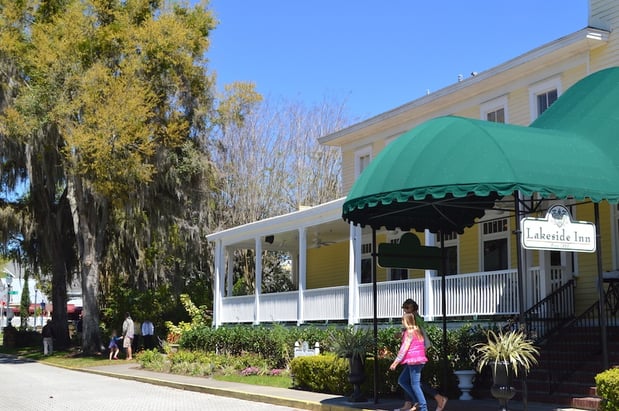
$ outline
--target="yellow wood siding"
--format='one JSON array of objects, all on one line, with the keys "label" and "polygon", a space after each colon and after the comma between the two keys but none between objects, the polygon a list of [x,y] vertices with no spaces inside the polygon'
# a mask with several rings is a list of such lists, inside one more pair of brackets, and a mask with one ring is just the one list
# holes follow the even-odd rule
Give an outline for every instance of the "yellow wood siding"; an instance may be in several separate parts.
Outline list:
[{"label": "yellow wood siding", "polygon": [[307,289],[348,285],[349,260],[348,255],[349,248],[347,242],[343,242],[317,248],[309,249],[307,255]]},{"label": "yellow wood siding", "polygon": [[508,98],[509,108],[508,106],[509,116],[508,121],[510,124],[514,124],[526,126],[531,123],[530,114],[528,87],[521,87],[510,93]]},{"label": "yellow wood siding", "polygon": [[348,151],[342,151],[342,185],[344,194],[347,194],[350,190],[355,180],[354,169],[354,152]]},{"label": "yellow wood siding", "polygon": [[475,105],[462,109],[455,113],[453,114],[461,117],[465,117],[479,119],[480,117],[480,109],[479,105]]},{"label": "yellow wood siding", "polygon": [[573,85],[581,79],[588,75],[586,66],[584,64],[576,67],[573,67],[563,72],[561,77],[562,81],[563,91],[564,92]]},{"label": "yellow wood siding", "polygon": [[[576,313],[582,312],[595,302],[599,300],[598,295],[597,282],[598,278],[597,253],[578,253],[578,264],[576,284]],[[603,202],[599,204],[600,216],[600,242],[596,246],[601,247],[602,257],[602,271],[608,271],[612,270],[612,251],[611,228],[607,223],[610,219],[610,208],[608,203]],[[580,221],[595,222],[594,209],[593,203],[577,206],[574,219]]]},{"label": "yellow wood siding", "polygon": [[459,236],[460,273],[479,272],[479,260],[478,256],[479,254],[478,250],[479,246],[479,229],[478,224],[465,230],[463,234]]}]

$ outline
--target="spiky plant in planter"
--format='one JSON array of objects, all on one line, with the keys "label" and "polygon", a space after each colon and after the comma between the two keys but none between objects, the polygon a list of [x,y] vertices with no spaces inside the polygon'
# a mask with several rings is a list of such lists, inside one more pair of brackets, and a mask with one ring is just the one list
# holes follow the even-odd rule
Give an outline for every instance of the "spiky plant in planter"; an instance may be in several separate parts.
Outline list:
[{"label": "spiky plant in planter", "polygon": [[487,333],[487,341],[475,345],[478,354],[477,357],[478,362],[477,369],[481,372],[485,365],[491,365],[494,371],[500,365],[512,369],[516,377],[520,368],[528,373],[532,365],[538,364],[539,352],[531,340],[521,331],[511,331],[506,333],[489,330]]},{"label": "spiky plant in planter", "polygon": [[354,402],[362,402],[367,400],[362,393],[360,387],[365,379],[364,368],[365,358],[372,352],[375,342],[373,335],[368,329],[359,328],[350,326],[342,330],[334,330],[330,335],[331,350],[338,356],[349,359],[350,370],[349,377],[349,381],[353,386],[353,392],[349,397],[349,401]]}]

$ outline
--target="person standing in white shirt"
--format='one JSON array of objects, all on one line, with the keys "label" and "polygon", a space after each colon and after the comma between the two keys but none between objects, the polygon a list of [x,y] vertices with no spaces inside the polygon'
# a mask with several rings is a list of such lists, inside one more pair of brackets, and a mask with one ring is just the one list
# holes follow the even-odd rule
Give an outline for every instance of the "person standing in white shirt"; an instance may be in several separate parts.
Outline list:
[{"label": "person standing in white shirt", "polygon": [[147,320],[143,321],[141,328],[144,343],[144,347],[146,350],[150,350],[154,348],[154,325],[151,321],[147,319]]},{"label": "person standing in white shirt", "polygon": [[126,313],[122,328],[123,336],[123,347],[126,351],[126,360],[132,360],[132,344],[134,337],[135,332],[134,328],[134,324],[129,313]]}]

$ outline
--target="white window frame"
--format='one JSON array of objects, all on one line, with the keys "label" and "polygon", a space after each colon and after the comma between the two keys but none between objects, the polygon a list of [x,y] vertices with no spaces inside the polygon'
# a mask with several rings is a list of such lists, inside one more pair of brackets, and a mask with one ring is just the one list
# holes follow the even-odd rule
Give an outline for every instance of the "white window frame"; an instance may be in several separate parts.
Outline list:
[{"label": "white window frame", "polygon": [[[372,150],[371,146],[367,146],[355,151],[354,158],[355,175],[355,179],[359,177],[364,168],[372,161]],[[362,159],[368,157],[368,163],[364,166],[362,163]]]},{"label": "white window frame", "polygon": [[557,90],[557,98],[561,97],[562,91],[562,87],[561,80],[559,76],[554,77],[534,84],[529,87],[529,100],[530,114],[531,122],[537,119],[538,115],[537,96],[541,94],[546,93],[553,90]]},{"label": "white window frame", "polygon": [[[484,266],[484,242],[487,241],[502,239],[507,239],[507,265],[506,269],[510,269],[512,265],[511,262],[511,222],[509,216],[503,212],[490,210],[486,212],[486,213],[479,223],[479,268],[480,272],[485,271]],[[500,219],[507,219],[507,230],[497,233],[484,234],[484,224],[490,221]]]},{"label": "white window frame", "polygon": [[363,282],[363,260],[368,259],[370,260],[370,269],[371,271],[372,257],[372,239],[370,235],[362,235],[361,254],[360,266],[359,281],[360,284],[372,283],[371,274],[370,272],[370,282]]},{"label": "white window frame", "polygon": [[504,110],[504,114],[505,124],[509,123],[508,99],[506,95],[504,95],[480,104],[480,119],[487,121],[487,114],[502,109]]}]

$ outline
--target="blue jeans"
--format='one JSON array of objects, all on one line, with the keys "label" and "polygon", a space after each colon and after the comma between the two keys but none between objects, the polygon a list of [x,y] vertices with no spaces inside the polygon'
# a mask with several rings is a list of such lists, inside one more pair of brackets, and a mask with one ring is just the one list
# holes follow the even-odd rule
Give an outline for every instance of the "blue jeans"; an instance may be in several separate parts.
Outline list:
[{"label": "blue jeans", "polygon": [[[427,399],[429,397],[436,399],[436,397],[439,393],[433,386],[426,382],[425,381],[421,381],[420,385],[423,392]],[[409,398],[407,393],[405,392],[404,391],[404,396],[406,401],[411,401],[414,403],[413,399]],[[407,372],[405,378],[409,378]],[[407,384],[411,384],[410,383],[409,379],[407,383]],[[403,373],[406,371],[402,371]]]},{"label": "blue jeans", "polygon": [[417,402],[419,406],[418,411],[427,411],[427,403],[421,387],[421,372],[425,364],[419,364],[413,365],[405,364],[403,370],[398,379],[398,383],[402,388],[406,394],[413,402]]}]

